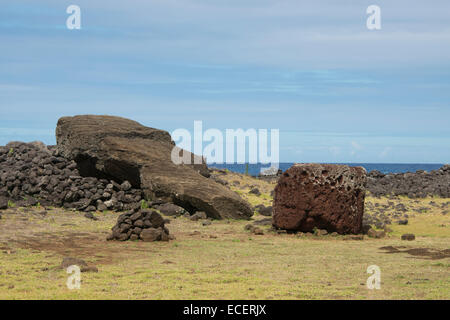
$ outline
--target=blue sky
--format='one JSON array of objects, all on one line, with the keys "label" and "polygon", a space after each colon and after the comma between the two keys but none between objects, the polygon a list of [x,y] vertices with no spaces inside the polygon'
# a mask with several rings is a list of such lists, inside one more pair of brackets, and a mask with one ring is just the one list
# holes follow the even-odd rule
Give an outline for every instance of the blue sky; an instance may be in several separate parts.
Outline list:
[{"label": "blue sky", "polygon": [[[280,129],[280,160],[287,162],[423,162],[448,163],[450,156],[450,3],[446,0],[425,1],[345,0],[301,1],[297,0],[216,0],[84,1],[35,1],[5,0],[0,7],[0,145],[12,140],[55,142],[54,131],[58,117],[79,114],[110,114],[131,118],[149,126],[172,131],[178,128],[193,129],[193,120],[203,120],[203,128],[253,128]],[[382,30],[371,31],[366,28],[366,9],[371,3],[381,6]],[[71,3],[81,7],[81,30],[68,30],[65,25],[67,17],[66,9]]]}]

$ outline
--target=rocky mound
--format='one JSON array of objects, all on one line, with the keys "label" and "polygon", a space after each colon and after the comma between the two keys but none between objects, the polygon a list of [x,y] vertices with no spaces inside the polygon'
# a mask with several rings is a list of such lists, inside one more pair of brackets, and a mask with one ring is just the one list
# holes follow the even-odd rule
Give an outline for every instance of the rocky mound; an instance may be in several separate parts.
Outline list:
[{"label": "rocky mound", "polygon": [[341,234],[351,233],[356,234],[362,232],[362,223],[364,208],[366,172],[363,167],[349,167],[345,165],[313,164],[295,164],[282,174],[275,189],[273,208],[273,225],[277,228],[294,231],[311,232],[317,229],[322,229],[328,232],[337,232]]},{"label": "rocky mound", "polygon": [[54,147],[48,147],[39,142],[32,143],[12,142],[0,148],[0,202],[3,210],[9,199],[19,206],[32,206],[37,204],[57,206],[85,211],[93,211],[114,210],[119,211],[139,207],[142,196],[142,191],[131,187],[128,181],[119,184],[111,180],[80,176],[76,163],[58,155]]},{"label": "rocky mound", "polygon": [[368,191],[375,196],[393,195],[397,196],[402,195],[412,198],[423,198],[429,195],[433,195],[446,198],[450,197],[450,165],[445,165],[439,169],[428,172],[422,170],[415,173],[384,174],[376,170],[371,171],[368,175],[367,184]]},{"label": "rocky mound", "polygon": [[[174,144],[168,132],[143,126],[137,122],[119,117],[85,115],[87,116],[64,117],[59,120],[56,131],[58,153],[76,162],[82,175],[111,179],[121,182],[128,180],[133,187],[142,189],[146,197],[151,199],[164,198],[168,202],[172,202],[186,209],[190,212],[203,211],[211,218],[236,218],[245,219],[250,217],[253,213],[249,204],[233,192],[224,186],[205,176],[207,172],[205,165],[177,165],[172,162],[171,155],[174,148]],[[193,160],[194,156],[190,152],[187,156]],[[188,151],[174,149],[183,154]]]},{"label": "rocky mound", "polygon": [[117,220],[117,224],[112,228],[112,233],[106,240],[117,240],[121,241],[132,240],[142,240],[146,242],[161,241],[168,241],[172,238],[169,235],[169,231],[165,226],[165,222],[160,214],[153,210],[131,210],[119,216]]}]

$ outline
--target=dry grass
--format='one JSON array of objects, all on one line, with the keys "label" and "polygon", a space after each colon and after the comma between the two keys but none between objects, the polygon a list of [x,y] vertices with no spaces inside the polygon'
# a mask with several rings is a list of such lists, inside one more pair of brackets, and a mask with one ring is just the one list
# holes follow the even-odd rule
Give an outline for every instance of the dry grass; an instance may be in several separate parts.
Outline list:
[{"label": "dry grass", "polygon": [[[450,299],[450,258],[432,260],[425,256],[416,256],[406,253],[387,253],[379,248],[387,246],[441,250],[449,249],[449,215],[443,215],[440,208],[428,205],[430,201],[445,203],[449,199],[425,199],[418,202],[403,198],[395,200],[405,203],[412,212],[407,226],[392,225],[393,232],[386,239],[345,240],[342,236],[307,237],[269,232],[268,227],[264,227],[265,234],[259,237],[243,230],[248,221],[214,221],[209,227],[182,217],[172,220],[168,227],[176,237],[175,241],[156,243],[130,242],[106,242],[105,238],[119,214],[110,212],[98,213],[99,222],[84,218],[82,213],[53,209],[44,217],[37,213],[39,209],[24,211],[15,208],[8,210],[0,221],[0,299],[322,299]],[[67,273],[57,267],[64,256],[75,256],[97,266],[99,273],[82,273],[81,290],[69,290],[66,286]],[[232,188],[246,194],[252,185],[257,186],[263,194],[259,197],[248,194],[250,202],[270,204],[270,193],[273,185],[248,177],[228,173],[224,178],[229,181],[240,181],[239,186]],[[368,276],[366,268],[374,264],[381,268],[381,290],[368,290],[365,284]],[[415,233],[417,239],[411,242],[400,241],[400,235],[407,232]],[[367,202],[382,203],[394,200],[367,198]],[[431,209],[418,213],[413,210],[427,206]]]}]

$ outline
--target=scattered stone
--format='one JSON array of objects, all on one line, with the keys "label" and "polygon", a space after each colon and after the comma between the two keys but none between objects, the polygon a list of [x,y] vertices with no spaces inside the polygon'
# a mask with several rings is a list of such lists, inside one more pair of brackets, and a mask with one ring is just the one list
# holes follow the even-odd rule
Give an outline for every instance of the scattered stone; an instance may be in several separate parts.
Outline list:
[{"label": "scattered stone", "polygon": [[400,225],[407,225],[408,223],[408,219],[402,219],[404,220],[399,220],[397,223]]},{"label": "scattered stone", "polygon": [[116,224],[112,229],[112,234],[107,237],[108,241],[113,240],[124,241],[128,240],[132,241],[136,241],[140,239],[145,242],[160,241],[166,241],[170,240],[169,231],[165,226],[165,221],[159,213],[154,210],[146,209],[135,212],[132,210],[120,215],[117,220]]},{"label": "scattered stone", "polygon": [[384,230],[380,231],[378,231],[376,232],[376,236],[374,236],[378,239],[385,238],[386,234]]},{"label": "scattered stone", "polygon": [[372,238],[376,238],[377,234],[377,231],[374,229],[370,228],[367,232],[366,234],[370,237]]},{"label": "scattered stone", "polygon": [[413,234],[403,234],[401,237],[402,240],[412,241],[415,240],[415,235]]},{"label": "scattered stone", "polygon": [[255,208],[261,215],[266,216],[272,216],[272,206],[267,206],[267,207],[261,204],[262,205],[259,205],[255,206]]},{"label": "scattered stone", "polygon": [[197,211],[194,215],[190,216],[190,220],[195,221],[197,221],[203,219],[207,219],[207,217],[206,213],[201,211]]},{"label": "scattered stone", "polygon": [[94,216],[92,212],[89,212],[84,215],[84,216],[89,219],[96,221],[98,220],[98,218]]}]

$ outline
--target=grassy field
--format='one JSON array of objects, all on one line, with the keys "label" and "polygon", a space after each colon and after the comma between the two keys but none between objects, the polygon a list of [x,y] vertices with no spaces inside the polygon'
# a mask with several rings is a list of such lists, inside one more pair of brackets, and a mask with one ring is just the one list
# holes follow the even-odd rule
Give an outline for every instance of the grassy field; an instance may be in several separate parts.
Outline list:
[{"label": "grassy field", "polygon": [[[97,213],[98,222],[85,218],[82,213],[49,208],[44,216],[40,208],[11,208],[1,213],[0,226],[0,299],[450,299],[450,257],[449,253],[450,233],[450,217],[442,208],[450,199],[431,198],[416,200],[404,198],[392,199],[367,197],[366,203],[382,205],[389,202],[406,204],[410,214],[408,225],[391,225],[392,232],[384,239],[349,240],[343,236],[309,236],[290,234],[278,234],[263,226],[264,235],[255,235],[243,229],[248,221],[214,221],[208,226],[203,226],[201,221],[195,222],[183,217],[173,219],[167,226],[176,239],[169,242],[148,243],[138,242],[109,242],[105,240],[119,213],[110,212]],[[270,204],[273,184],[234,174],[228,174],[222,177],[230,182],[231,187],[254,205],[259,203]],[[58,267],[65,256],[80,258],[97,267],[99,272],[81,273],[81,289],[69,290],[66,285],[68,274]],[[381,268],[381,290],[369,290],[365,285],[369,275],[366,271],[371,264]],[[401,241],[400,236],[404,233],[415,233],[416,241]],[[248,190],[255,185],[261,190],[261,196],[249,195]],[[254,220],[266,218],[256,214]]]}]

